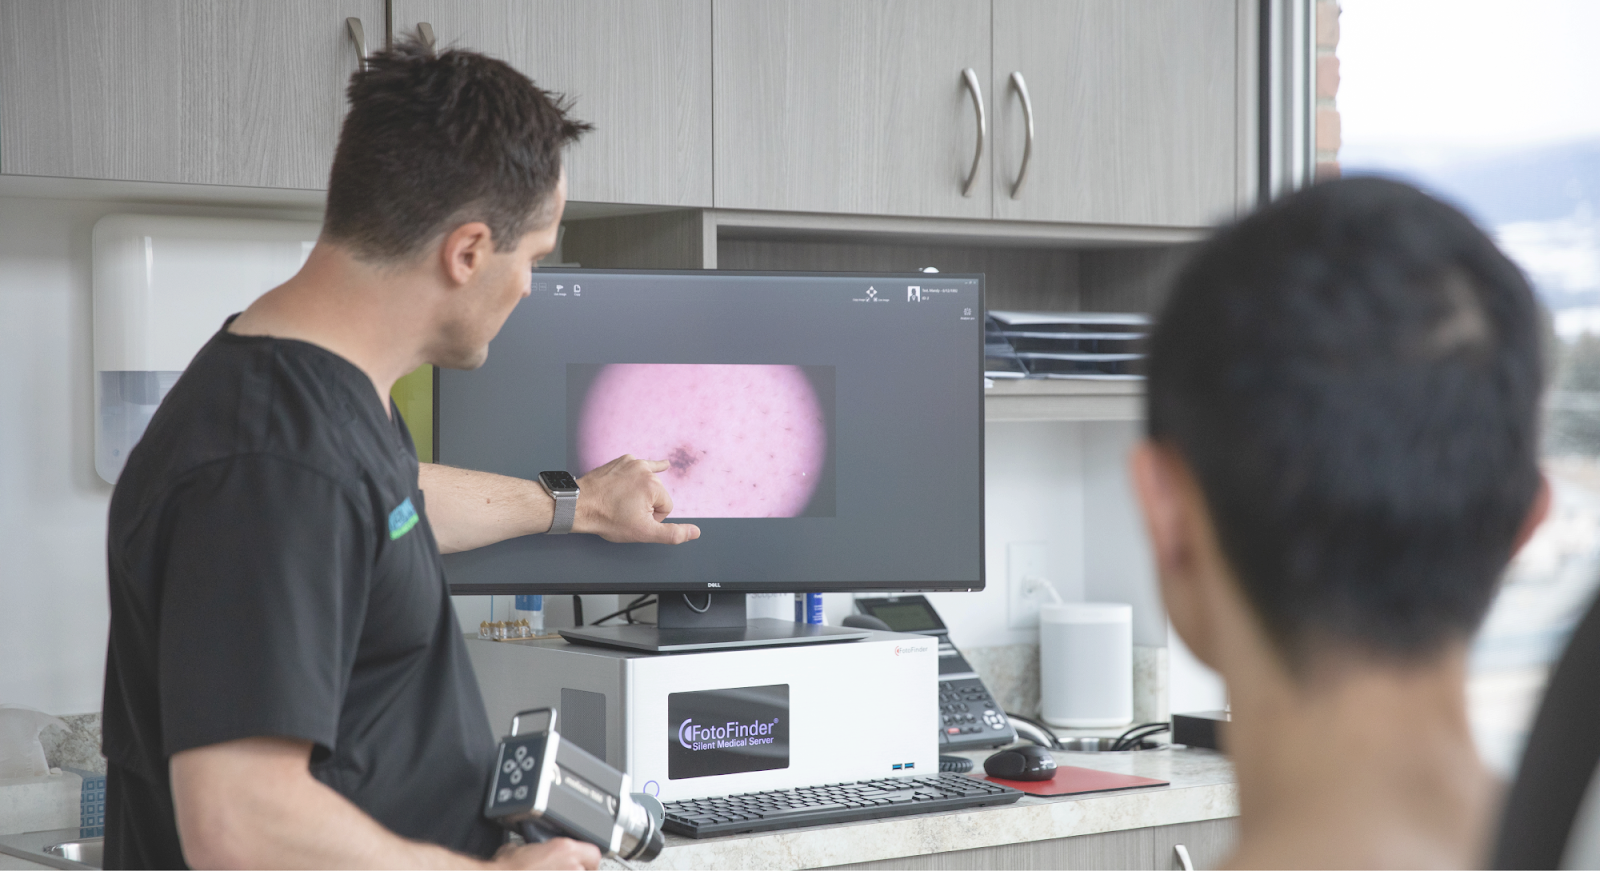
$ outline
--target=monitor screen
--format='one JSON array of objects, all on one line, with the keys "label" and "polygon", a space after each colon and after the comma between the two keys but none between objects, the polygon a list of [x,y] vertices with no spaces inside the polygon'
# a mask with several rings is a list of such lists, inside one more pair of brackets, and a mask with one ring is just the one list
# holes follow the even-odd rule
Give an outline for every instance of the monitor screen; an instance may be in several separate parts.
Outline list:
[{"label": "monitor screen", "polygon": [[675,502],[671,518],[698,524],[702,537],[682,545],[616,544],[588,535],[528,536],[445,557],[446,574],[454,593],[951,590],[983,588],[983,276],[538,270],[529,297],[512,312],[478,371],[438,371],[435,455],[441,463],[532,479],[541,471],[565,469],[578,477],[624,453],[668,462],[660,477]]}]

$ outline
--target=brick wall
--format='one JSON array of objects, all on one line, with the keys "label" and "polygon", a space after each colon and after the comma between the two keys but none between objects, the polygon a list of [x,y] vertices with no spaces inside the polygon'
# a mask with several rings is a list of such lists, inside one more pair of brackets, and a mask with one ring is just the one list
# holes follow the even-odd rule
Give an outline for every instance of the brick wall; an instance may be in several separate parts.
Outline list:
[{"label": "brick wall", "polygon": [[1336,52],[1339,36],[1339,6],[1337,0],[1315,0],[1316,22],[1315,93],[1316,97],[1315,120],[1315,178],[1320,179],[1337,177],[1340,171],[1337,156],[1341,140],[1340,121],[1336,100],[1339,81],[1339,62]]}]

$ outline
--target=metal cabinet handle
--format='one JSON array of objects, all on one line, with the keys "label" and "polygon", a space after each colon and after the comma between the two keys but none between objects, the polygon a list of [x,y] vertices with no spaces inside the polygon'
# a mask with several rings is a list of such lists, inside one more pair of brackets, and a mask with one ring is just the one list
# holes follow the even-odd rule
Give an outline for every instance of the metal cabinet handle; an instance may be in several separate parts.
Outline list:
[{"label": "metal cabinet handle", "polygon": [[970,197],[979,172],[984,152],[987,132],[986,115],[977,74],[971,67],[963,71],[963,82],[970,93],[977,120],[977,137],[975,153],[971,168],[962,188],[962,196]]},{"label": "metal cabinet handle", "polygon": [[1191,860],[1189,853],[1185,845],[1181,844],[1177,844],[1174,848],[1176,856],[1182,871],[1194,871],[1194,867]]},{"label": "metal cabinet handle", "polygon": [[1021,72],[1015,71],[1010,75],[1010,86],[1020,97],[1024,113],[1026,131],[1024,152],[1017,177],[1011,189],[1010,195],[1013,200],[1018,198],[1030,164],[1035,134],[1034,114],[1029,93]]},{"label": "metal cabinet handle", "polygon": [[426,46],[431,50],[436,48],[437,43],[434,31],[429,22],[419,22],[417,26],[417,30]]},{"label": "metal cabinet handle", "polygon": [[348,35],[355,48],[359,69],[364,71],[367,66],[367,52],[363,26],[361,20],[355,17],[347,17],[346,22]]}]

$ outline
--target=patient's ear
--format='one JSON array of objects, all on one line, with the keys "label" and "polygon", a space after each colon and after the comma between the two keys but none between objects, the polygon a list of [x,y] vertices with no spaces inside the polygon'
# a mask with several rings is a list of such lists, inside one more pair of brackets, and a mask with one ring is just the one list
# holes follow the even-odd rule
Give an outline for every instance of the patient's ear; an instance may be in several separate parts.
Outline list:
[{"label": "patient's ear", "polygon": [[1547,517],[1551,508],[1552,494],[1548,478],[1541,473],[1540,478],[1540,485],[1517,536],[1512,553],[1516,554],[1524,547]]},{"label": "patient's ear", "polygon": [[1165,608],[1176,632],[1193,653],[1209,665],[1214,664],[1211,646],[1212,594],[1216,579],[1207,577],[1204,555],[1209,551],[1198,538],[1209,533],[1209,525],[1203,517],[1197,488],[1182,457],[1169,448],[1148,440],[1139,443],[1130,457],[1130,473],[1145,522]]}]

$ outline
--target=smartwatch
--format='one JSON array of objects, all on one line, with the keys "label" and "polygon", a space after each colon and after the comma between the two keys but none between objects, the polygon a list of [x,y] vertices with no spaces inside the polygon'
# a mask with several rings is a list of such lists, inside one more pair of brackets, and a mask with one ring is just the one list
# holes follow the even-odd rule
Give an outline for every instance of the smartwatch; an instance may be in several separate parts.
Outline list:
[{"label": "smartwatch", "polygon": [[544,471],[539,473],[539,482],[555,501],[552,523],[546,534],[566,534],[572,531],[577,503],[580,491],[576,481],[567,471]]}]

